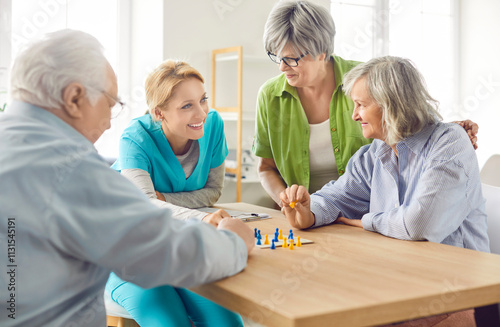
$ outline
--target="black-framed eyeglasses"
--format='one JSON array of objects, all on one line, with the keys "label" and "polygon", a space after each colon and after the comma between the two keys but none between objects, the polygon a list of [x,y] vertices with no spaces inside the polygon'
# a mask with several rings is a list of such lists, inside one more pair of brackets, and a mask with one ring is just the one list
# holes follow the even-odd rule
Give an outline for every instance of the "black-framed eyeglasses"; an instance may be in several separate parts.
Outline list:
[{"label": "black-framed eyeglasses", "polygon": [[274,63],[279,64],[283,61],[284,63],[290,67],[297,67],[298,65],[298,61],[307,55],[309,53],[305,53],[296,58],[286,57],[279,57],[269,51],[267,53],[269,57]]},{"label": "black-framed eyeglasses", "polygon": [[111,118],[117,118],[119,115],[123,110],[125,106],[125,103],[118,98],[117,98],[113,96],[107,92],[103,90],[100,90],[100,92],[107,96],[114,101],[115,101],[115,105],[111,108]]}]

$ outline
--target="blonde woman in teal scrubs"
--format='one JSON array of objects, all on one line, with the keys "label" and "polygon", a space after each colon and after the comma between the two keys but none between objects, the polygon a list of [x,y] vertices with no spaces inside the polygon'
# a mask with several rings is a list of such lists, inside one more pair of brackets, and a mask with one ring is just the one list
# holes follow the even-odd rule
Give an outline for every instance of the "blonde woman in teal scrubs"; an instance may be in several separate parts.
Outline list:
[{"label": "blonde woman in teal scrubs", "polygon": [[[220,196],[224,177],[224,161],[228,153],[224,131],[223,121],[216,111],[209,109],[203,79],[199,72],[184,62],[167,60],[148,76],[146,83],[146,95],[150,113],[133,120],[121,136],[119,158],[112,167],[119,171],[133,182],[158,205],[172,209],[176,218],[185,219],[194,218],[216,225],[221,218],[229,215],[222,210],[213,214],[202,213],[188,208],[206,207],[214,204]],[[143,289],[133,284],[122,280],[112,273],[106,287],[113,300],[123,306],[141,326],[191,326],[191,322],[196,326],[244,326],[240,316],[186,289],[164,286],[151,289]]]}]

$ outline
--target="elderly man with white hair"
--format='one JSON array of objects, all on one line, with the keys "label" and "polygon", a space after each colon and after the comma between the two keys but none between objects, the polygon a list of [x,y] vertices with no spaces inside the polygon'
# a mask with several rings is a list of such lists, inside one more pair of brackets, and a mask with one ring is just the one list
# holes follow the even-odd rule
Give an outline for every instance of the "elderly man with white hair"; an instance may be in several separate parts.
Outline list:
[{"label": "elderly man with white hair", "polygon": [[0,236],[3,252],[0,264],[10,274],[2,273],[0,280],[0,301],[3,305],[0,320],[1,326],[105,326],[105,312],[102,302],[104,286],[111,271],[126,280],[145,288],[166,284],[185,287],[213,281],[238,273],[246,266],[247,257],[254,245],[253,232],[239,220],[224,218],[217,228],[205,223],[173,219],[170,211],[156,207],[140,190],[109,167],[92,145],[110,125],[112,108],[119,103],[115,74],[103,54],[101,44],[93,37],[80,31],[64,30],[52,34],[28,47],[16,60],[13,66],[11,92],[14,100],[6,112],[0,115]]}]

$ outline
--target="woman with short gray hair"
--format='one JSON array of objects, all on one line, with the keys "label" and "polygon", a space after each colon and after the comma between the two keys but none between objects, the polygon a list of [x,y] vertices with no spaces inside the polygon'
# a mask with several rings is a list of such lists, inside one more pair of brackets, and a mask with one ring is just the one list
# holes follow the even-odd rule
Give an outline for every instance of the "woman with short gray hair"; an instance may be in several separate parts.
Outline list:
[{"label": "woman with short gray hair", "polygon": [[[260,157],[258,169],[263,188],[281,208],[280,194],[289,185],[296,184],[303,185],[310,193],[318,190],[325,184],[342,176],[352,155],[362,146],[370,143],[371,139],[363,137],[363,130],[359,123],[351,119],[355,104],[345,95],[342,87],[344,75],[361,63],[347,60],[333,54],[335,30],[334,22],[328,10],[316,4],[306,1],[279,1],[273,8],[266,22],[264,36],[264,45],[270,59],[278,64],[282,74],[267,81],[260,88],[257,102],[256,125],[255,136],[252,149],[255,155]],[[460,124],[469,131],[471,140],[475,147],[477,126],[468,120]]]},{"label": "woman with short gray hair", "polygon": [[[296,228],[316,227],[339,222],[402,240],[425,240],[489,253],[489,241],[487,233],[487,224],[478,165],[474,150],[464,129],[453,123],[442,123],[436,108],[436,102],[427,92],[423,78],[409,60],[390,56],[374,59],[351,70],[344,78],[344,89],[354,102],[353,120],[361,123],[363,137],[375,139],[372,144],[361,147],[347,164],[346,173],[335,182],[331,182],[311,196],[304,186],[292,185],[281,194],[285,215],[290,224]],[[454,321],[474,321],[473,309],[442,317],[449,323],[445,326],[455,326]],[[431,326],[424,320],[423,326]]]}]

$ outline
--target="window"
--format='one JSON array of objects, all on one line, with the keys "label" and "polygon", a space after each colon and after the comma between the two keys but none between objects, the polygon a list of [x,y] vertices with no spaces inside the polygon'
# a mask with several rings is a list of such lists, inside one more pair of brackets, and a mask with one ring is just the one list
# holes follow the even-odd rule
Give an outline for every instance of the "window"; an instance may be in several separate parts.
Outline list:
[{"label": "window", "polygon": [[453,115],[453,109],[459,101],[458,96],[459,83],[458,68],[458,30],[457,25],[458,17],[457,0],[402,0],[398,1],[386,0],[333,0],[331,4],[331,12],[337,28],[337,33],[335,41],[335,53],[346,59],[365,61],[377,56],[390,55],[405,57],[412,60],[423,75],[426,81],[431,95],[440,102],[440,112],[445,118]]}]

